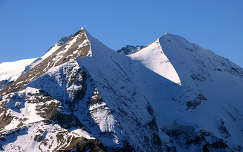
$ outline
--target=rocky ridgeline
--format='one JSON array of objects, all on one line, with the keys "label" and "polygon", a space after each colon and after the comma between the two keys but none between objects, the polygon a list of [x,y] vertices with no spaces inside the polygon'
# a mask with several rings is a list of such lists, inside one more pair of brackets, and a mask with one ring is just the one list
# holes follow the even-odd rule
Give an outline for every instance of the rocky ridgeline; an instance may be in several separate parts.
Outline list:
[{"label": "rocky ridgeline", "polygon": [[227,60],[197,46],[180,37],[168,34],[162,37],[147,47],[139,46],[134,47],[128,46],[122,49],[118,53],[110,49],[94,38],[83,29],[60,42],[60,46],[46,58],[40,60],[35,66],[31,67],[18,79],[0,91],[0,150],[5,151],[123,151],[154,151],[177,152],[183,151],[208,152],[233,152],[237,151],[242,152],[242,129],[243,115],[241,102],[243,97],[239,91],[243,89],[242,80],[242,68]]}]

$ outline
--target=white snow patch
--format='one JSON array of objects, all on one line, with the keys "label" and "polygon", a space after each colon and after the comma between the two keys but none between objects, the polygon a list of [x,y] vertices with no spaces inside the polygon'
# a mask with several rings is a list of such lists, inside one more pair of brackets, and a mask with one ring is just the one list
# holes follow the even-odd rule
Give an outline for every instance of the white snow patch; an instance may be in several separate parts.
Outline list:
[{"label": "white snow patch", "polygon": [[70,132],[76,136],[85,137],[83,138],[92,139],[96,139],[93,137],[91,137],[89,133],[81,129],[76,129]]},{"label": "white snow patch", "polygon": [[[11,130],[16,129],[19,123],[20,123],[18,119],[17,118],[13,118],[11,122],[12,123],[9,123],[6,127],[5,125],[4,130]],[[8,111],[10,112],[9,109]]]},{"label": "white snow patch", "polygon": [[5,80],[11,81],[15,81],[22,73],[25,70],[26,66],[27,66],[33,62],[33,61],[37,59],[38,58],[33,58],[31,59],[25,59],[12,62],[4,62],[0,64],[0,81]]}]

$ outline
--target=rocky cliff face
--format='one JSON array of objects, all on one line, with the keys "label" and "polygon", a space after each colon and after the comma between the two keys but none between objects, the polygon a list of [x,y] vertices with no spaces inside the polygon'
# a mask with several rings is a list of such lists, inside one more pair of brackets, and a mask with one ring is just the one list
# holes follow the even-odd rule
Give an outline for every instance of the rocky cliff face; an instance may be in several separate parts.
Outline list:
[{"label": "rocky cliff face", "polygon": [[48,57],[58,49],[64,45],[73,35],[69,35],[71,36],[64,37],[60,39],[60,40],[47,50],[43,56],[37,58],[27,59],[20,60],[11,62],[4,62],[0,63],[0,90],[4,88],[16,80],[21,76],[43,60]]},{"label": "rocky cliff face", "polygon": [[183,38],[169,34],[163,36],[153,43],[137,52],[127,56],[121,55],[107,47],[99,41],[94,38],[83,29],[81,29],[62,45],[52,50],[34,66],[15,81],[0,92],[0,149],[4,151],[152,151],[193,151],[197,152],[220,151],[218,152],[242,151],[243,129],[242,92],[243,86],[242,82],[243,76],[242,68],[223,58],[218,56],[211,52],[187,41]]}]

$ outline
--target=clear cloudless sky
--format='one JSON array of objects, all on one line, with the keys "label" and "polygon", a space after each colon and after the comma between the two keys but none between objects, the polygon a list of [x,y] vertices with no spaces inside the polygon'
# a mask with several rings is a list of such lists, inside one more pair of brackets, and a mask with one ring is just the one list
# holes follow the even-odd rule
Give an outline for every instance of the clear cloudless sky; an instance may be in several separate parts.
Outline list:
[{"label": "clear cloudless sky", "polygon": [[243,67],[243,0],[205,0],[201,1],[191,0],[92,0],[88,1],[80,0],[0,0],[0,62],[12,61],[20,59],[37,57],[43,55],[45,51],[61,38],[77,31],[82,25],[95,37],[110,47],[116,50],[128,44],[135,45],[147,45],[155,40],[166,32],[180,35],[191,41],[211,50],[220,55],[228,58]]}]

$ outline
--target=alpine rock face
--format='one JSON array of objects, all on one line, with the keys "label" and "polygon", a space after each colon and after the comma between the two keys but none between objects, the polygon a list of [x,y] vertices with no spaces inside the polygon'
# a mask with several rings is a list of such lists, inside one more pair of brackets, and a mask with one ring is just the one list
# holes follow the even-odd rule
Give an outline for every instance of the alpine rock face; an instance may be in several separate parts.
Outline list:
[{"label": "alpine rock face", "polygon": [[65,43],[72,35],[65,37],[62,38],[47,51],[42,57],[29,59],[25,59],[12,62],[0,62],[0,90],[7,86],[8,85],[13,82],[22,75],[36,65],[42,60],[43,60],[53,53]]},{"label": "alpine rock face", "polygon": [[122,49],[117,50],[117,51],[119,54],[128,55],[136,52],[140,50],[146,46],[140,45],[135,46],[129,45],[125,45],[127,46],[120,48]]},{"label": "alpine rock face", "polygon": [[[151,44],[129,55],[122,55],[109,48],[93,37],[83,28],[60,44],[56,44],[42,57],[11,83],[6,85],[0,92],[0,150],[5,151],[136,151],[158,151],[173,152],[177,151],[208,152],[214,151],[218,152],[243,151],[243,93],[243,69],[230,61],[192,43],[179,36],[168,34],[164,35]],[[30,61],[24,65],[28,65],[33,61]]]}]

